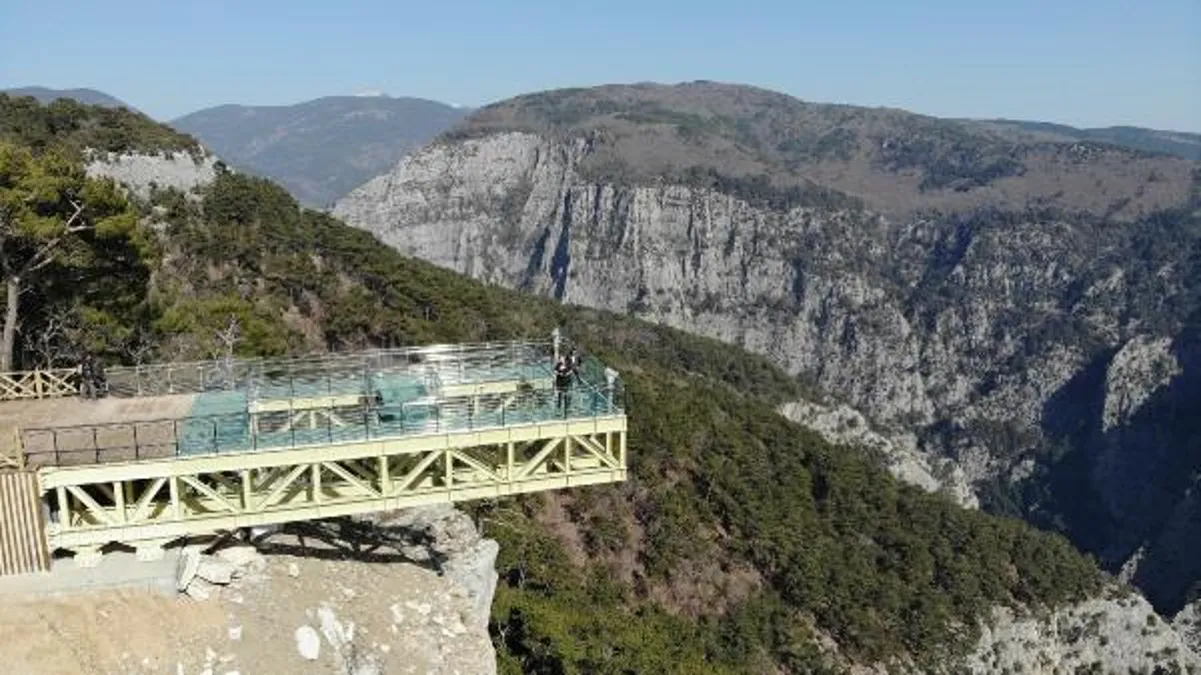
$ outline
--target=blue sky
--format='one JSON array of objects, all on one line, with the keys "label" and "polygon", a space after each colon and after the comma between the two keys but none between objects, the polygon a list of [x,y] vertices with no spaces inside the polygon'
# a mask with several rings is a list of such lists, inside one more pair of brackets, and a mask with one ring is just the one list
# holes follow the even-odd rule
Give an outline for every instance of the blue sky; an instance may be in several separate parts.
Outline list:
[{"label": "blue sky", "polygon": [[607,0],[593,4],[569,0],[407,2],[376,0],[210,1],[173,0],[0,0],[0,86],[92,87],[116,96],[162,120],[221,103],[286,104],[323,96],[375,90],[474,106],[528,91],[612,82],[714,80],[755,84],[814,101],[891,106],[934,115],[1035,119],[1084,126],[1127,124],[1201,132],[1201,0],[922,0],[828,0],[822,3],[779,0]]}]

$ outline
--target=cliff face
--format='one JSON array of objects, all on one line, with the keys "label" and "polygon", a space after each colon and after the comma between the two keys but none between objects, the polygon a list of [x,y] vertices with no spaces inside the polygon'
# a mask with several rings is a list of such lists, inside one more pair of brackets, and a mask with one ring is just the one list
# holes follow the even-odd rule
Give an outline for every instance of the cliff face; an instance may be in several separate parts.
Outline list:
[{"label": "cliff face", "polygon": [[[1176,611],[1200,571],[1182,554],[1200,540],[1190,476],[1199,467],[1189,452],[1198,368],[1189,319],[1196,286],[1187,258],[1194,240],[1182,237],[1197,217],[1186,209],[1153,213],[1132,226],[1115,218],[1032,206],[1020,212],[982,208],[950,215],[885,216],[857,205],[774,205],[672,180],[604,181],[583,168],[601,151],[604,135],[535,134],[515,130],[435,143],[352,193],[335,207],[335,214],[404,252],[486,281],[552,296],[566,302],[622,311],[734,343],[767,355],[863,413],[899,475],[930,488],[945,487],[968,506],[981,499],[991,507],[1059,527],[1115,570],[1142,546],[1140,561],[1127,571],[1164,611]],[[830,410],[802,402],[787,412],[814,425]]]},{"label": "cliff face", "polygon": [[89,176],[110,178],[128,187],[134,194],[143,199],[148,198],[152,187],[175,188],[186,194],[212,182],[215,176],[217,157],[207,153],[196,156],[183,150],[159,154],[137,153],[111,153],[91,152],[87,166]]}]

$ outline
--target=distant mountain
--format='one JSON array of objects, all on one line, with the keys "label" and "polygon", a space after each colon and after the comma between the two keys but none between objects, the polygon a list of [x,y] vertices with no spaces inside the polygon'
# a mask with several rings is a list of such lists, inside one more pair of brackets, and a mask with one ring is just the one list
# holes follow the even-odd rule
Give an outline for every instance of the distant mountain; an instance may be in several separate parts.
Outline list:
[{"label": "distant mountain", "polygon": [[998,119],[977,121],[982,124],[1041,135],[1052,141],[1072,140],[1102,142],[1138,150],[1165,153],[1191,160],[1201,160],[1201,134],[1125,126],[1081,129],[1065,125],[1042,122]]},{"label": "distant mountain", "polygon": [[132,111],[137,111],[134,107],[119,99],[106,93],[87,88],[57,89],[35,86],[4,89],[3,92],[15,96],[32,96],[42,103],[48,103],[60,98],[70,98],[84,104],[115,108],[124,107]]},{"label": "distant mountain", "polygon": [[405,155],[452,126],[472,111],[429,100],[380,96],[334,96],[288,106],[258,106],[224,105],[198,111],[169,122],[178,129],[197,137],[232,166],[274,179],[284,185],[300,202],[313,207],[325,207],[377,175],[386,172]]}]

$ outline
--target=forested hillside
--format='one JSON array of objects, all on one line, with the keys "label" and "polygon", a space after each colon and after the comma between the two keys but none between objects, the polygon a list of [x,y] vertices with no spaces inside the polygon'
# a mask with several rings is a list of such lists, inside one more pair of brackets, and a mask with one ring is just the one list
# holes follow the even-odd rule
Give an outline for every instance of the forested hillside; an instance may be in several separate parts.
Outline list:
[{"label": "forested hillside", "polygon": [[0,92],[13,97],[32,97],[42,103],[47,104],[59,99],[69,98],[83,104],[111,108],[126,108],[137,112],[137,108],[107,93],[88,88],[74,88],[60,89],[37,86],[28,86],[1,90]]},{"label": "forested hillside", "polygon": [[[855,448],[833,447],[774,413],[774,405],[801,395],[801,385],[761,358],[718,342],[604,312],[574,308],[492,287],[397,253],[369,235],[299,206],[282,188],[268,181],[224,171],[196,196],[156,190],[149,201],[119,204],[107,183],[83,178],[78,152],[96,142],[111,150],[187,147],[190,139],[125,114],[61,103],[45,106],[0,96],[0,206],[5,210],[3,254],[18,262],[54,239],[56,253],[20,280],[26,286],[15,347],[19,368],[70,360],[84,346],[115,362],[215,355],[223,347],[216,334],[235,326],[239,355],[274,354],[370,346],[545,336],[557,325],[623,373],[630,391],[630,482],[476,505],[487,535],[501,540],[500,584],[491,627],[504,672],[764,673],[778,666],[789,672],[821,672],[847,663],[911,657],[923,665],[946,667],[948,656],[972,644],[977,622],[992,605],[1061,603],[1096,592],[1102,575],[1063,539],[1014,521],[965,510],[899,482]],[[138,215],[121,228],[63,229],[78,209],[89,226],[128,209]],[[834,639],[838,653],[818,648],[820,636]]]}]

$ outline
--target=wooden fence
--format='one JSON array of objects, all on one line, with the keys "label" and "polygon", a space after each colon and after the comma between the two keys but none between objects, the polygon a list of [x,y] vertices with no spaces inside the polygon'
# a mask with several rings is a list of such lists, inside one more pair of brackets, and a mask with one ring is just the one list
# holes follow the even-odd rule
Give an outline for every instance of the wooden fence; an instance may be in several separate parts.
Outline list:
[{"label": "wooden fence", "polygon": [[78,395],[79,391],[76,375],[79,369],[71,368],[53,369],[0,373],[0,401],[5,401],[65,397]]}]

